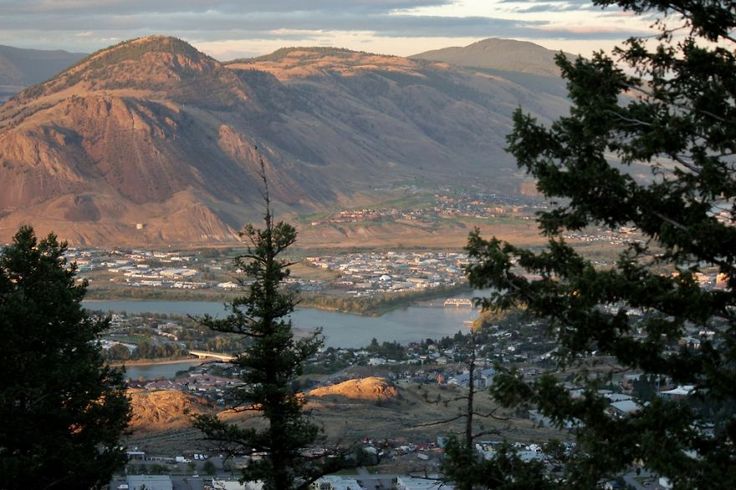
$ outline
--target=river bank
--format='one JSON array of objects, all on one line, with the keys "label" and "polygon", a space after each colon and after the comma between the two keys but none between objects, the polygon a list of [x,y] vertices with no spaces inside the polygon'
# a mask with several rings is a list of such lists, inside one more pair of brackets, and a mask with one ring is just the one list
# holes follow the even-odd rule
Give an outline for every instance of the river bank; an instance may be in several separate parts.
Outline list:
[{"label": "river bank", "polygon": [[[112,367],[118,367],[158,365],[177,364],[188,361],[192,361],[201,360],[194,357],[185,357],[156,359],[140,359],[121,361],[114,361],[108,365]],[[204,363],[206,360],[202,360]]]},{"label": "river bank", "polygon": [[[406,308],[397,309],[383,315],[374,317],[304,308],[298,308],[291,316],[292,324],[297,333],[311,332],[320,328],[325,337],[325,346],[362,348],[370,344],[373,338],[385,341],[405,344],[420,341],[429,338],[436,339],[467,330],[466,321],[475,319],[479,311],[469,308],[446,308],[410,306]],[[227,312],[221,303],[196,301],[192,302],[166,301],[86,301],[82,304],[88,309],[109,312],[126,312],[133,315],[156,314],[187,316],[200,316],[208,314],[215,317],[223,317]]]},{"label": "river bank", "polygon": [[[370,296],[351,296],[344,294],[329,294],[314,292],[305,292],[300,295],[299,307],[332,312],[336,312],[371,317],[379,317],[398,309],[406,308],[421,302],[441,298],[469,294],[473,291],[466,285],[453,286],[395,293],[383,293]],[[85,297],[90,301],[106,301],[119,302],[136,301],[145,302],[149,301],[198,302],[229,302],[243,293],[239,291],[183,290],[142,287],[126,288],[90,289]]]},{"label": "river bank", "polygon": [[150,380],[163,378],[168,379],[173,379],[179,372],[188,370],[193,367],[199,366],[208,360],[187,358],[182,360],[170,360],[161,362],[153,361],[145,363],[121,363],[117,366],[121,368],[124,364],[126,378],[132,380]]}]

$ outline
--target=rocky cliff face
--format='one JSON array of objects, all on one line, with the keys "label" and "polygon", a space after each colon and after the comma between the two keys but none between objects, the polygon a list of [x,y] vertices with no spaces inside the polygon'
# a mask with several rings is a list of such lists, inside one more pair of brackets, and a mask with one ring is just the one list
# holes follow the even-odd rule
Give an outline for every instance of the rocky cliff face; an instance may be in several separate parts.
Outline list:
[{"label": "rocky cliff face", "polygon": [[350,201],[353,195],[369,196],[374,189],[409,182],[434,183],[493,176],[493,185],[514,185],[513,166],[502,150],[512,110],[522,103],[544,119],[558,115],[565,107],[565,100],[501,78],[450,69],[446,64],[338,50],[312,49],[281,50],[268,57],[239,61],[224,65],[177,39],[153,36],[125,42],[91,55],[48,82],[28,88],[0,107],[0,241],[7,240],[20,222],[32,223],[42,232],[54,229],[69,241],[90,244],[196,244],[235,240],[238,227],[260,215],[259,161],[262,157],[277,209],[299,213]]}]

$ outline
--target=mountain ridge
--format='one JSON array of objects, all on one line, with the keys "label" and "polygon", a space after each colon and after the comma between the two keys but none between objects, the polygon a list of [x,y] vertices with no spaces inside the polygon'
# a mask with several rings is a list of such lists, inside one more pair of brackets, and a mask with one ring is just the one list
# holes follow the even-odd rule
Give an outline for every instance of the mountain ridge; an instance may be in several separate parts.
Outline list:
[{"label": "mountain ridge", "polygon": [[71,243],[170,243],[203,244],[237,239],[236,229],[260,215],[259,161],[263,159],[277,211],[289,213],[313,212],[368,199],[380,189],[404,184],[441,185],[451,179],[470,182],[493,175],[493,185],[518,186],[515,167],[503,151],[513,109],[522,102],[547,121],[567,107],[563,98],[534,91],[505,78],[453,69],[446,64],[343,50],[323,51],[298,47],[268,58],[221,63],[178,39],[156,36],[128,41],[95,53],[45,83],[26,89],[0,107],[0,178],[12,190],[0,196],[0,241],[10,235],[19,223],[35,223],[43,230],[63,228]]}]

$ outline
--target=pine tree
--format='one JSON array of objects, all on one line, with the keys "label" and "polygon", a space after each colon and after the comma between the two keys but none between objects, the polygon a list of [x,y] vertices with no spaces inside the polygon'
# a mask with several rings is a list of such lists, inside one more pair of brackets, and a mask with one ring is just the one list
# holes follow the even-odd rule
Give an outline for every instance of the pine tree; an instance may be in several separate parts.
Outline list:
[{"label": "pine tree", "polygon": [[289,276],[289,262],[280,257],[296,241],[296,231],[290,224],[273,220],[265,170],[261,162],[265,205],[264,228],[259,230],[248,224],[242,234],[250,243],[246,253],[236,258],[235,265],[245,273],[240,282],[247,294],[236,299],[229,305],[230,315],[223,319],[203,318],[202,323],[215,330],[243,335],[249,339],[249,345],[233,362],[242,372],[241,379],[245,384],[229,393],[235,400],[232,409],[236,411],[252,411],[260,414],[267,420],[267,427],[263,429],[244,427],[226,423],[213,416],[200,416],[195,418],[195,426],[203,431],[208,439],[219,442],[222,448],[233,453],[260,454],[262,458],[253,460],[242,472],[243,481],[262,481],[266,489],[281,490],[306,487],[339,463],[339,459],[314,458],[303,453],[319,438],[320,430],[303,412],[304,399],[293,388],[293,381],[301,373],[304,361],[316,353],[323,342],[320,332],[295,340],[289,316],[295,308],[295,294],[284,287],[284,282]]},{"label": "pine tree", "polygon": [[0,368],[3,378],[0,391],[0,488],[96,488],[107,484],[113,472],[126,463],[125,454],[118,441],[130,418],[130,409],[122,372],[105,366],[96,336],[108,326],[108,321],[91,318],[81,305],[88,284],[76,279],[74,264],[69,265],[64,257],[66,246],[52,234],[38,242],[31,227],[22,227],[14,237],[13,243],[0,252],[0,336],[3,340]]},{"label": "pine tree", "polygon": [[[470,236],[468,247],[472,262],[467,271],[475,288],[495,288],[483,306],[503,309],[519,304],[548,322],[558,344],[559,367],[575,369],[585,393],[573,399],[553,372],[531,382],[512,370],[496,377],[493,396],[507,406],[535,405],[562,428],[567,423],[577,424],[575,450],[566,456],[561,488],[594,488],[605,478],[618,475],[638,464],[668,478],[678,488],[736,488],[736,247],[736,172],[736,61],[735,44],[736,3],[729,1],[596,0],[597,6],[616,5],[639,15],[659,15],[657,39],[631,39],[615,52],[622,65],[600,52],[588,60],[557,57],[572,103],[570,113],[546,128],[519,110],[507,146],[521,167],[537,180],[538,189],[549,198],[553,208],[538,215],[539,228],[549,240],[544,251],[523,249],[495,238],[485,241],[477,231]],[[617,418],[605,413],[609,403],[597,392],[602,382],[584,369],[592,351],[612,357],[621,368],[635,370],[680,385],[693,385],[693,394],[684,401],[668,401],[658,396],[631,416]],[[611,230],[632,226],[642,239],[628,242],[612,265],[603,267],[565,241],[564,234],[591,226]],[[700,286],[701,273],[719,276],[719,288]],[[681,342],[683,336],[705,334],[698,349]],[[650,176],[633,177],[648,167]]]}]

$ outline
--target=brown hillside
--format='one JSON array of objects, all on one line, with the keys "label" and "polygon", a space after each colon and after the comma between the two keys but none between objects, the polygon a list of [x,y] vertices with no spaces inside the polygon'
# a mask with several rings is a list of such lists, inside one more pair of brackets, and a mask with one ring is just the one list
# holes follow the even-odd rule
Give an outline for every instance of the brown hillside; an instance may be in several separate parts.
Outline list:
[{"label": "brown hillside", "polygon": [[[254,70],[270,73],[280,80],[287,80],[295,78],[304,78],[325,76],[335,74],[342,76],[353,76],[375,71],[398,73],[416,76],[422,76],[420,72],[423,63],[398,56],[380,55],[333,48],[283,48],[269,55],[247,60],[236,60],[226,64],[230,68],[236,70]],[[447,65],[436,64],[435,68],[443,68]]]},{"label": "brown hillside", "polygon": [[353,379],[329,386],[317,388],[310,391],[308,395],[314,397],[338,396],[354,400],[387,400],[399,397],[399,391],[395,386],[389,383],[386,379],[378,377],[366,377],[368,378]]},{"label": "brown hillside", "polygon": [[167,390],[157,391],[129,390],[133,414],[129,427],[133,432],[144,431],[157,431],[183,428],[191,425],[191,416],[198,414],[213,413],[214,411],[211,405],[204,400],[178,391],[171,391]]}]

